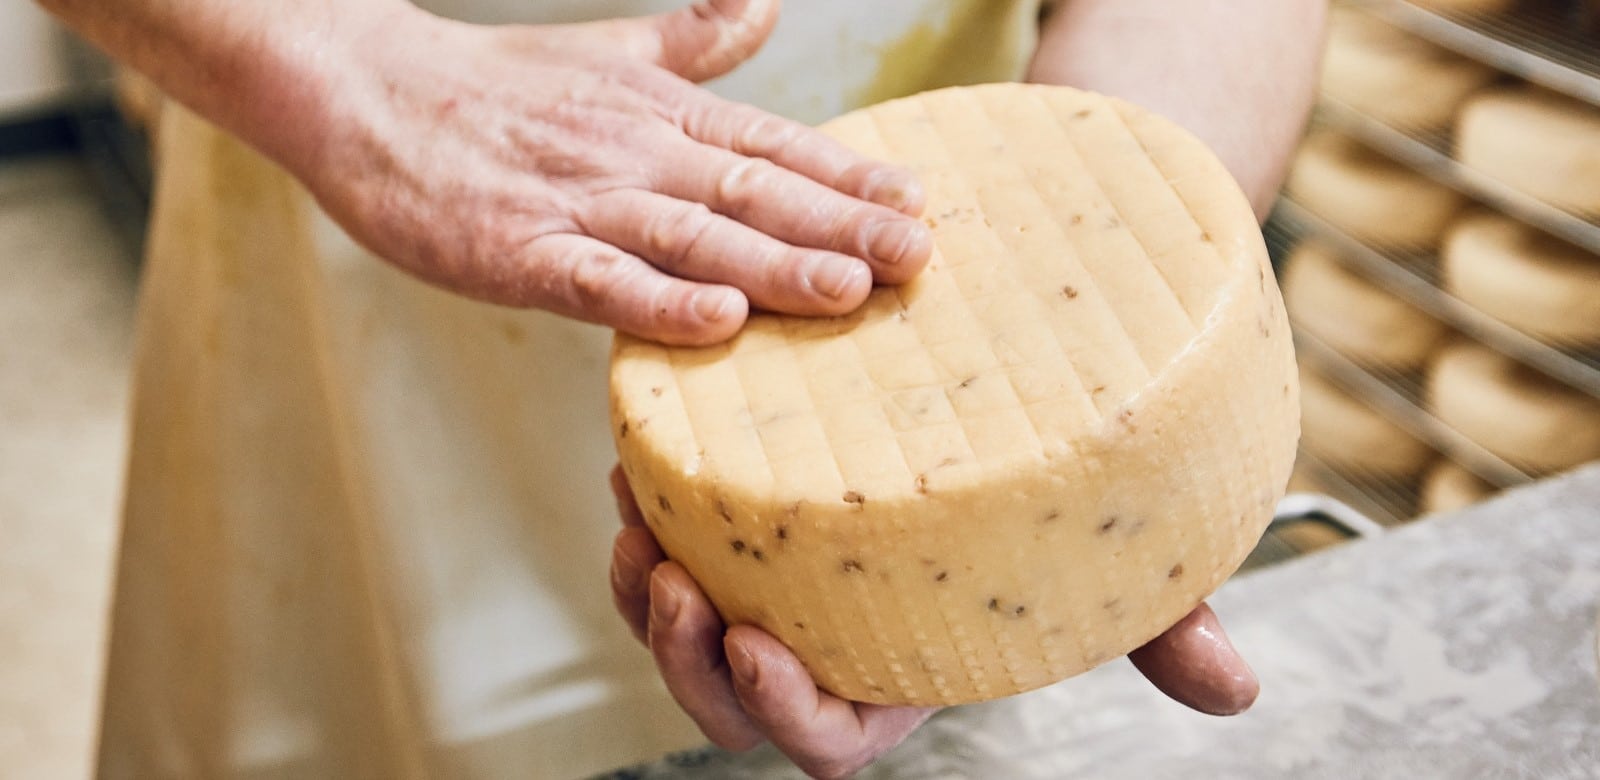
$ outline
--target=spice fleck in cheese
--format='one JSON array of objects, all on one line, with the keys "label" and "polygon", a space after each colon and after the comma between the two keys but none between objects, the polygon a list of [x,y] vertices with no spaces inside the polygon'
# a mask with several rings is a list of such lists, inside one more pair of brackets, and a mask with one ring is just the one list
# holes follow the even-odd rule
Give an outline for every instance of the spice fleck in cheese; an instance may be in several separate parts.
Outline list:
[{"label": "spice fleck in cheese", "polygon": [[668,554],[687,568],[729,622],[759,625],[791,647],[825,689],[856,701],[943,705],[994,698],[1049,684],[1126,653],[1178,621],[1234,571],[1259,537],[1288,478],[1297,439],[1297,384],[1287,323],[1252,210],[1226,171],[1203,145],[1168,121],[1111,99],[1056,86],[994,85],[937,91],[851,113],[824,129],[864,153],[906,165],[921,174],[937,248],[929,269],[907,286],[877,289],[858,313],[830,320],[757,315],[734,341],[712,348],[669,348],[619,335],[612,366],[613,429],[624,468],[650,526]]}]

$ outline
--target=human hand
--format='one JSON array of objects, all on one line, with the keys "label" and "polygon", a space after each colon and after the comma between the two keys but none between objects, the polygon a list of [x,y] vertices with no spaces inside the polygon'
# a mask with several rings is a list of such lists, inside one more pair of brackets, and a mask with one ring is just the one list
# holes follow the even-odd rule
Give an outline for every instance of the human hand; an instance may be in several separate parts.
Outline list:
[{"label": "human hand", "polygon": [[537,307],[669,343],[703,345],[736,334],[752,306],[802,315],[839,315],[858,307],[875,281],[896,284],[913,278],[932,254],[932,236],[918,220],[923,193],[909,172],[860,157],[812,128],[716,97],[690,83],[723,74],[757,51],[777,20],[779,0],[706,0],[691,8],[655,17],[570,25],[484,27],[443,20],[420,12],[392,13],[385,24],[347,43],[353,63],[326,92],[324,118],[278,155],[307,185],[328,213],[360,243],[420,278],[466,295],[501,304]]},{"label": "human hand", "polygon": [[[852,775],[901,742],[938,708],[885,706],[847,701],[819,689],[797,657],[775,638],[753,626],[725,626],[708,599],[683,567],[667,559],[646,525],[620,467],[613,470],[610,481],[624,526],[615,539],[610,577],[614,603],[636,637],[649,648],[672,696],[712,742],[726,750],[743,751],[769,740],[807,774],[820,778],[843,778]],[[1251,706],[1259,690],[1255,676],[1230,643],[1210,608],[1203,604],[1176,625],[1129,656],[1136,668],[1167,696],[1198,711],[1216,715],[1238,714]]]}]

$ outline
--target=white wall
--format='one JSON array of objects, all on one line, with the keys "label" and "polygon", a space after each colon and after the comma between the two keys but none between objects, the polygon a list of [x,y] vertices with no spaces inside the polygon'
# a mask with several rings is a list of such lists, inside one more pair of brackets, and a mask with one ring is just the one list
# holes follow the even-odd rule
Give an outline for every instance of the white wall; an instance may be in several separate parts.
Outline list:
[{"label": "white wall", "polygon": [[71,84],[59,47],[60,34],[54,22],[30,0],[0,0],[0,119],[46,107],[63,96]]}]

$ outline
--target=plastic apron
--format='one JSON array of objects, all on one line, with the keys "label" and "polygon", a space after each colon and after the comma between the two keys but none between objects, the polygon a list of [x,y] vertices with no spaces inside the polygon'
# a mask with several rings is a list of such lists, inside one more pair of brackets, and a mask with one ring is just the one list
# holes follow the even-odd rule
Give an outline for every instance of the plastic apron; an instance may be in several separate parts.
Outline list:
[{"label": "plastic apron", "polygon": [[[176,107],[163,117],[158,188],[138,325],[133,434],[101,746],[101,773],[108,777],[575,777],[644,760],[703,741],[665,692],[651,663],[610,607],[609,544],[619,525],[604,477],[614,459],[606,419],[607,331],[537,312],[490,307],[436,290],[404,276],[354,246],[289,177],[242,145]],[[1038,0],[801,0],[791,3],[765,51],[714,89],[806,121],[817,121],[867,101],[944,85],[1015,78],[1032,50]],[[670,2],[498,2],[439,10],[500,21],[534,7],[531,21],[641,14],[677,6]]]}]

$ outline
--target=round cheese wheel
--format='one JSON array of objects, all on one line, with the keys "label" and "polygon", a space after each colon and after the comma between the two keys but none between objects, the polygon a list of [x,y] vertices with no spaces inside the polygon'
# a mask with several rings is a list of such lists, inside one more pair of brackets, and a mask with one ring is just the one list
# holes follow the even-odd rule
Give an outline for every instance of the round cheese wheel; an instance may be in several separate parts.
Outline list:
[{"label": "round cheese wheel", "polygon": [[1600,457],[1600,401],[1547,378],[1506,357],[1474,343],[1463,341],[1444,348],[1436,359],[1429,378],[1428,395],[1434,414],[1443,422],[1503,459],[1540,472],[1561,470]]},{"label": "round cheese wheel", "polygon": [[1502,13],[1510,10],[1516,6],[1518,0],[1410,0],[1413,4],[1433,10],[1466,13]]},{"label": "round cheese wheel", "polygon": [[1448,125],[1468,95],[1495,80],[1498,71],[1455,54],[1394,27],[1369,14],[1341,5],[1332,11],[1329,39],[1323,62],[1321,87],[1325,96],[1388,124],[1417,129],[1432,129]]},{"label": "round cheese wheel", "polygon": [[1458,510],[1479,502],[1495,493],[1495,488],[1458,464],[1447,460],[1440,460],[1425,474],[1420,487],[1420,513],[1424,515]]},{"label": "round cheese wheel", "polygon": [[1298,244],[1285,261],[1283,288],[1284,299],[1297,327],[1316,337],[1351,359],[1364,364],[1395,368],[1421,367],[1448,332],[1443,323],[1377,286],[1339,261],[1336,250],[1320,242],[1305,241]]},{"label": "round cheese wheel", "polygon": [[1478,212],[1461,219],[1449,232],[1440,255],[1446,289],[1468,304],[1530,334],[1550,340],[1583,343],[1600,342],[1600,258],[1516,221],[1488,212]]},{"label": "round cheese wheel", "polygon": [[1507,185],[1557,207],[1582,214],[1600,214],[1600,110],[1545,90],[1522,87],[1488,90],[1472,98],[1463,109],[1458,122],[1456,140],[1458,157],[1463,163]]},{"label": "round cheese wheel", "polygon": [[611,364],[612,415],[621,462],[649,525],[669,556],[686,567],[729,623],[758,625],[791,647],[823,688],[854,701],[930,705],[990,699],[1049,684],[1126,653],[1175,624],[1240,565],[1272,517],[1295,454],[1297,393],[1289,330],[1255,217],[1230,175],[1204,145],[1174,124],[1120,101],[1061,87],[1002,84],[937,91],[855,112],[826,125],[824,130],[863,153],[904,164],[922,175],[936,247],[930,267],[909,285],[877,289],[858,312],[832,320],[758,315],[727,345],[703,349],[669,348],[619,335]]},{"label": "round cheese wheel", "polygon": [[1356,474],[1388,479],[1403,479],[1414,477],[1436,456],[1433,450],[1367,404],[1353,397],[1314,372],[1304,370],[1300,373],[1303,447],[1330,465]]},{"label": "round cheese wheel", "polygon": [[1331,132],[1316,132],[1305,140],[1295,162],[1288,183],[1290,193],[1305,207],[1337,227],[1376,246],[1430,248],[1436,245],[1448,223],[1465,202],[1459,194],[1373,151],[1350,138]]}]

